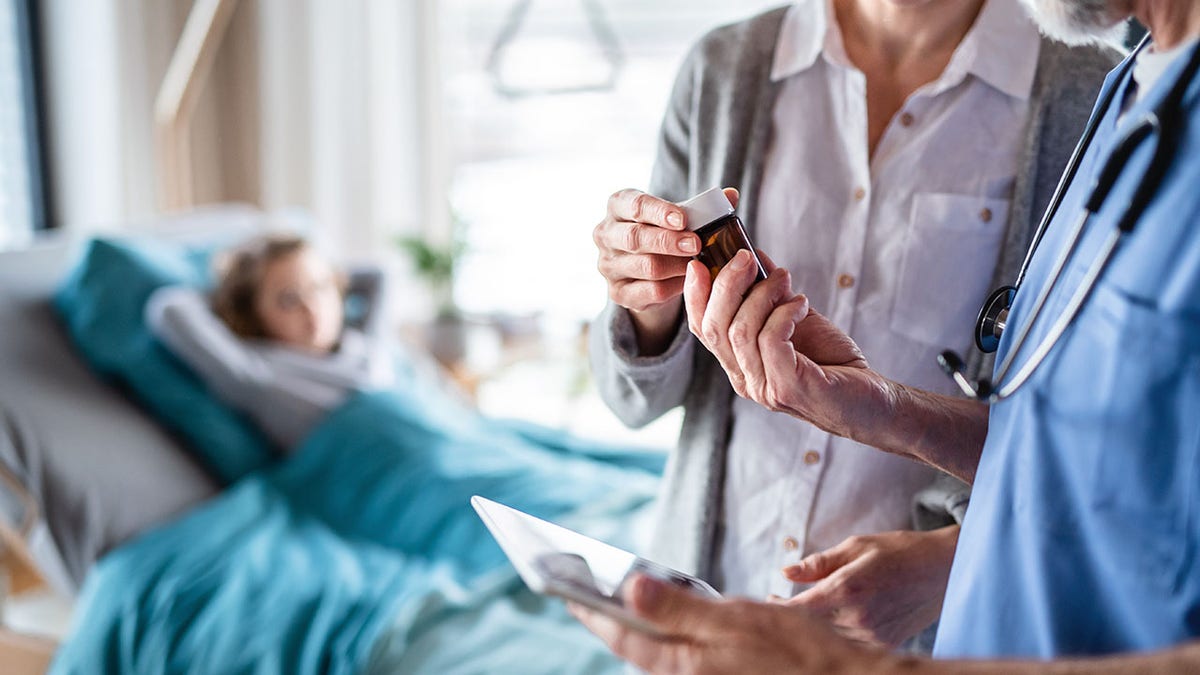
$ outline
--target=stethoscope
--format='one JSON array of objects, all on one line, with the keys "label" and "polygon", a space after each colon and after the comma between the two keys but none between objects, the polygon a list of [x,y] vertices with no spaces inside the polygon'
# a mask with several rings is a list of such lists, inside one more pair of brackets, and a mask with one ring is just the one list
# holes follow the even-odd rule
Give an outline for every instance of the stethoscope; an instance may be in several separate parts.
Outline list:
[{"label": "stethoscope", "polygon": [[[1200,66],[1200,45],[1193,49],[1186,67],[1163,100],[1119,140],[1101,169],[1069,241],[1052,268],[1049,283],[1044,285],[1033,306],[1031,314],[1024,322],[992,380],[984,378],[973,384],[965,375],[963,358],[951,350],[943,351],[937,359],[941,367],[969,397],[991,404],[1010,398],[1029,380],[1077,317],[1124,236],[1131,233],[1154,195],[1171,163],[1186,120],[1182,108],[1182,101],[1188,87]],[[1066,307],[1034,351],[1011,379],[1007,378],[1047,300],[1078,245],[1091,217],[1101,209],[1131,156],[1148,138],[1155,143],[1152,161],[1114,230],[1106,239],[1099,254],[1087,271]],[[1123,65],[1097,110],[1093,113],[1041,220],[1014,284],[997,289],[986,300],[976,321],[975,344],[984,354],[997,351],[1012,307],[1032,259],[1076,175],[1101,122],[1110,108],[1120,87],[1139,54],[1151,40],[1146,36]]]}]

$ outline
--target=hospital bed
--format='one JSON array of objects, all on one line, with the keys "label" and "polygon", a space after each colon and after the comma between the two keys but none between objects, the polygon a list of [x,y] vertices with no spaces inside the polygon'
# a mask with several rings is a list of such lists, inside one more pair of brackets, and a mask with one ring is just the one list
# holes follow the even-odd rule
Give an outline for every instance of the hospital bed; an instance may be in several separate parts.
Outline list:
[{"label": "hospital bed", "polygon": [[[80,594],[74,626],[56,656],[60,672],[106,671],[191,672],[203,664],[211,673],[252,664],[260,672],[359,672],[383,662],[391,672],[524,672],[535,654],[544,672],[619,672],[620,666],[554,602],[534,597],[524,589],[469,508],[465,494],[496,489],[498,499],[527,500],[532,509],[609,540],[644,531],[662,455],[580,442],[550,430],[490,421],[468,412],[430,407],[428,389],[364,398],[327,425],[335,428],[277,467],[231,476],[213,468],[191,438],[163,425],[118,377],[99,378],[80,354],[51,299],[84,250],[84,238],[59,237],[0,254],[0,464],[31,492],[41,516],[26,538],[29,553],[48,582],[65,595]],[[174,242],[229,240],[258,230],[263,216],[250,208],[223,206],[123,230]],[[329,475],[367,492],[375,475],[393,470],[396,488],[367,503],[346,502],[338,490],[325,495],[311,486]],[[214,652],[211,645],[251,631],[263,644],[236,644]],[[346,447],[376,463],[371,470],[337,459]],[[363,430],[365,423],[389,416],[406,429]],[[298,559],[311,567],[306,574],[293,571]],[[20,514],[0,512],[12,528]],[[259,558],[281,556],[264,571]],[[0,506],[17,503],[0,489]],[[388,444],[404,451],[388,459]]]}]

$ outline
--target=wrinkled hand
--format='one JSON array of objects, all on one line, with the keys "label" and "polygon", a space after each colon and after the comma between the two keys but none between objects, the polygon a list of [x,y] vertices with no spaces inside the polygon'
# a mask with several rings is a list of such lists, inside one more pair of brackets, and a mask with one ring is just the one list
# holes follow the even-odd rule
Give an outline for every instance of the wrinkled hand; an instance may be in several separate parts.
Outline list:
[{"label": "wrinkled hand", "polygon": [[785,605],[802,607],[830,621],[844,635],[854,640],[880,646],[893,647],[914,636],[938,619],[960,528],[955,525],[930,532],[898,531],[849,538],[833,548],[807,557],[799,563],[783,570],[784,575],[793,582],[816,584],[791,599],[775,601]]},{"label": "wrinkled hand", "polygon": [[570,605],[571,612],[618,655],[652,674],[663,673],[699,675],[770,673],[878,672],[877,665],[889,658],[885,653],[857,645],[838,635],[826,624],[813,618],[802,608],[739,600],[711,600],[647,577],[639,577],[626,586],[625,605],[657,628],[662,636],[653,636],[630,629],[608,617],[575,604]]},{"label": "wrinkled hand", "polygon": [[[629,310],[638,334],[642,354],[658,353],[667,346],[678,325],[686,267],[689,259],[699,252],[700,240],[695,234],[686,230],[686,215],[678,205],[636,190],[626,189],[613,194],[609,199],[606,216],[593,230],[593,239],[599,252],[598,269],[607,281],[610,299],[616,304]],[[737,190],[727,189],[725,194],[736,204]]]},{"label": "wrinkled hand", "polygon": [[854,437],[853,431],[878,423],[878,412],[891,404],[892,384],[869,367],[865,358],[851,338],[810,307],[806,296],[792,294],[790,275],[759,251],[759,256],[770,273],[767,279],[754,285],[755,275],[749,252],[741,251],[713,280],[705,267],[697,262],[689,263],[685,279],[684,299],[690,331],[716,356],[737,393],[774,411],[790,413],[836,435]]}]

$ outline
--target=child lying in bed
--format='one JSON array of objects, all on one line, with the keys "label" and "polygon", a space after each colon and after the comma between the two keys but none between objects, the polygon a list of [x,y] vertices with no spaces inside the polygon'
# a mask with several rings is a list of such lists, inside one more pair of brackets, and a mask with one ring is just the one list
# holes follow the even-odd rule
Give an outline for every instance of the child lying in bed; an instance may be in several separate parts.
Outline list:
[{"label": "child lying in bed", "polygon": [[388,388],[394,377],[387,343],[380,334],[383,322],[379,272],[358,274],[353,280],[366,302],[362,319],[355,328],[347,325],[344,307],[347,279],[300,236],[275,234],[258,237],[229,252],[219,263],[217,285],[209,298],[193,288],[174,286],[157,290],[146,305],[147,320],[153,332],[173,353],[191,367],[221,400],[250,416],[275,444],[290,451],[331,411],[337,408],[354,390]]}]

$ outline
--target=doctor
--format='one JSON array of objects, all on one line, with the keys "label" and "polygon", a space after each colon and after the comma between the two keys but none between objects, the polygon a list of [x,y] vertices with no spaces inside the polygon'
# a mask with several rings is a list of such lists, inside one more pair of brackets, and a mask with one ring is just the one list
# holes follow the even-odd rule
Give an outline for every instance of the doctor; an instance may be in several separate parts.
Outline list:
[{"label": "doctor", "polygon": [[[1008,397],[977,401],[950,398],[899,385],[870,370],[855,345],[791,290],[788,272],[778,268],[752,290],[753,272],[745,253],[714,281],[697,262],[689,266],[684,293],[690,328],[720,361],[740,395],[890,453],[915,457],[975,484],[951,574],[934,655],[945,659],[1031,658],[1030,663],[937,663],[871,650],[846,640],[799,608],[742,601],[710,602],[644,578],[631,585],[627,603],[667,637],[650,637],[578,608],[572,610],[620,655],[651,672],[1063,672],[1197,672],[1200,668],[1200,344],[1200,75],[1200,3],[1190,0],[1028,0],[1045,30],[1076,41],[1093,39],[1133,14],[1149,27],[1154,41],[1108,78],[1093,135],[1029,265],[999,345],[998,364],[1010,358],[1014,366],[993,384]],[[1084,219],[1093,184],[1114,177],[1111,193]],[[757,335],[757,340],[730,342],[730,333]]]}]

